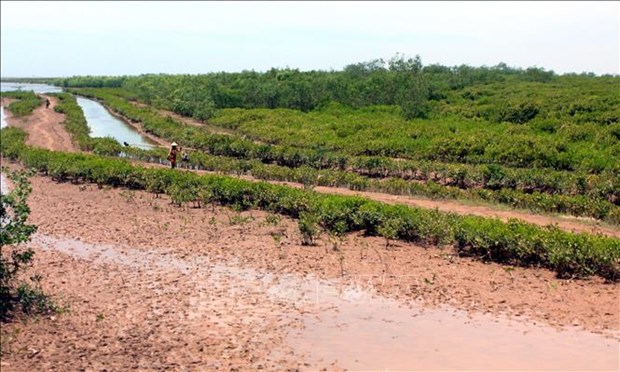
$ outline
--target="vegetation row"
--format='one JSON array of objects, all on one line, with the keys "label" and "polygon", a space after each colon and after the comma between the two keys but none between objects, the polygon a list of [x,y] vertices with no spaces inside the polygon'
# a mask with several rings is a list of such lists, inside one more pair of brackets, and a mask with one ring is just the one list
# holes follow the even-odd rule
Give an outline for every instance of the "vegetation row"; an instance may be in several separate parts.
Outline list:
[{"label": "vegetation row", "polygon": [[235,206],[240,209],[258,208],[300,219],[300,231],[306,243],[311,243],[319,227],[333,234],[340,235],[354,231],[428,245],[454,245],[461,254],[508,264],[540,266],[555,270],[560,277],[599,275],[609,280],[620,280],[620,240],[601,236],[568,233],[551,226],[542,228],[515,220],[505,223],[499,220],[472,216],[458,216],[453,214],[399,205],[389,205],[357,197],[323,195],[307,190],[297,189],[260,182],[256,183],[218,175],[198,175],[192,172],[167,169],[153,169],[134,166],[125,160],[89,154],[70,154],[30,148],[24,145],[25,133],[15,128],[3,128],[0,149],[3,157],[20,161],[26,166],[47,174],[57,181],[94,182],[100,185],[141,189],[158,194],[167,193],[173,202],[179,204],[193,201]]},{"label": "vegetation row", "polygon": [[578,172],[555,171],[546,169],[511,168],[495,164],[479,165],[448,163],[433,161],[398,160],[384,157],[354,156],[318,149],[301,148],[290,146],[260,144],[237,136],[209,133],[205,130],[187,125],[168,117],[162,117],[157,111],[147,107],[139,107],[109,91],[81,89],[77,92],[88,97],[98,99],[111,109],[134,122],[141,122],[145,130],[155,135],[211,154],[232,157],[295,168],[305,166],[317,169],[335,169],[354,172],[360,175],[376,178],[394,177],[407,180],[430,181],[446,186],[455,186],[463,189],[476,188],[483,188],[491,190],[511,189],[530,194],[538,192],[542,193],[572,195],[585,195],[596,203],[603,200],[620,206],[620,163],[614,168],[597,175]]},{"label": "vegetation row", "polygon": [[21,117],[29,115],[38,107],[42,104],[42,99],[32,91],[12,91],[8,92],[2,92],[2,98],[11,98],[17,100],[13,102],[6,107],[13,115],[17,117]]},{"label": "vegetation row", "polygon": [[537,68],[515,69],[502,64],[489,67],[422,65],[421,59],[397,56],[388,61],[378,60],[346,66],[342,71],[302,71],[287,69],[273,69],[264,73],[251,72],[196,75],[147,75],[127,77],[79,77],[50,80],[66,87],[113,87],[150,105],[233,128],[239,133],[267,143],[343,152],[349,155],[366,155],[475,164],[499,164],[514,167],[532,167],[595,173],[616,167],[620,153],[620,98],[617,93],[620,76],[560,75]]}]

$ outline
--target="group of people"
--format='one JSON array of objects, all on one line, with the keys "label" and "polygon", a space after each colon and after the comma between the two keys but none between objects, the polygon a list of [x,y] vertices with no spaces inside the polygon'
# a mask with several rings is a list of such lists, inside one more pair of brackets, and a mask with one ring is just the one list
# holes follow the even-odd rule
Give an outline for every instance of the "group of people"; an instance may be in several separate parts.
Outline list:
[{"label": "group of people", "polygon": [[182,154],[181,160],[184,162],[188,162],[189,161],[189,157],[187,153],[182,151],[182,150],[181,146],[180,148],[177,143],[173,142],[169,151],[167,159],[170,161],[171,167],[172,169],[176,168],[177,160],[177,154],[180,153]]}]

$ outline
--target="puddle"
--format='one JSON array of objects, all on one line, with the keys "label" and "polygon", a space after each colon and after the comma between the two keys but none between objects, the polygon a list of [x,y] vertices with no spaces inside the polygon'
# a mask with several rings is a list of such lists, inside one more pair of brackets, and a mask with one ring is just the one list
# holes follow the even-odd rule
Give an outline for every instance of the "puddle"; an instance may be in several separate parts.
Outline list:
[{"label": "puddle", "polygon": [[620,367],[620,342],[587,332],[571,330],[562,331],[514,322],[495,317],[480,315],[470,317],[464,312],[446,307],[435,310],[404,307],[390,301],[378,299],[366,299],[357,303],[330,299],[329,304],[335,307],[332,311],[324,311],[317,317],[308,317],[304,322],[305,327],[300,331],[289,336],[289,343],[295,350],[307,350],[310,362],[335,365],[351,370],[569,370],[610,370],[617,371]]},{"label": "puddle", "polygon": [[91,130],[91,137],[112,137],[122,144],[125,142],[132,146],[136,146],[144,148],[153,148],[154,142],[141,134],[128,124],[110,114],[103,105],[95,101],[81,97],[76,97],[78,103],[82,109],[88,125]]},{"label": "puddle", "polygon": [[579,330],[559,330],[486,315],[468,316],[465,312],[448,307],[436,309],[404,306],[395,301],[377,296],[359,286],[322,280],[310,276],[282,275],[239,267],[236,262],[214,263],[206,256],[179,257],[172,253],[107,245],[96,245],[70,239],[62,239],[36,234],[32,241],[42,249],[54,250],[101,265],[111,264],[126,265],[136,270],[155,271],[177,271],[193,277],[198,284],[189,300],[191,317],[212,316],[212,301],[226,301],[230,306],[236,296],[247,298],[248,294],[257,295],[274,303],[298,310],[298,316],[304,325],[303,329],[289,329],[288,342],[297,355],[304,355],[308,363],[325,366],[333,365],[351,370],[421,370],[616,370],[620,368],[620,341]]}]

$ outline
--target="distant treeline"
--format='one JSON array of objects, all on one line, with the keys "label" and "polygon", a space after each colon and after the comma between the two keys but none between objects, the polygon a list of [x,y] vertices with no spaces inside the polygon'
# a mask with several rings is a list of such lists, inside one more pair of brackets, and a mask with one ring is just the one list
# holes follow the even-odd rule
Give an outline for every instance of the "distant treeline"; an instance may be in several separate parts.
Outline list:
[{"label": "distant treeline", "polygon": [[380,59],[348,65],[341,71],[301,71],[297,69],[272,69],[266,72],[245,71],[238,73],[212,73],[201,75],[184,75],[150,74],[135,76],[87,76],[36,80],[66,87],[121,87],[133,92],[141,101],[200,119],[206,119],[212,116],[216,108],[290,108],[307,112],[333,101],[355,108],[377,105],[399,105],[407,118],[425,118],[429,112],[429,101],[441,100],[448,91],[484,83],[513,81],[552,82],[557,76],[554,72],[535,67],[524,69],[510,67],[503,63],[490,67],[473,67],[465,65],[449,67],[436,64],[424,66],[419,56],[412,58],[397,55],[387,61]]}]

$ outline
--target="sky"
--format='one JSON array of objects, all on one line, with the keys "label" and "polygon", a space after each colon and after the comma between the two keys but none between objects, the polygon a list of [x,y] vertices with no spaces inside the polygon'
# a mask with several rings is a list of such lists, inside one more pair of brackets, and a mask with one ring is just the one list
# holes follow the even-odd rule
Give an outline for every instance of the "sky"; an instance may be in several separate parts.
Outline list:
[{"label": "sky", "polygon": [[347,65],[381,58],[387,61],[398,53],[407,57],[420,56],[424,65],[438,63],[444,65],[494,66],[501,62],[513,67],[538,67],[558,73],[591,72],[598,74],[620,74],[620,1],[606,2],[417,2],[413,1],[379,2],[368,1],[224,2],[209,1],[107,2],[98,1],[66,2],[2,1],[0,5],[1,77],[56,77],[82,75],[136,75],[146,73],[183,73],[194,74],[224,71],[235,72],[246,70],[265,71],[271,68],[296,68],[302,70],[339,70]]}]

